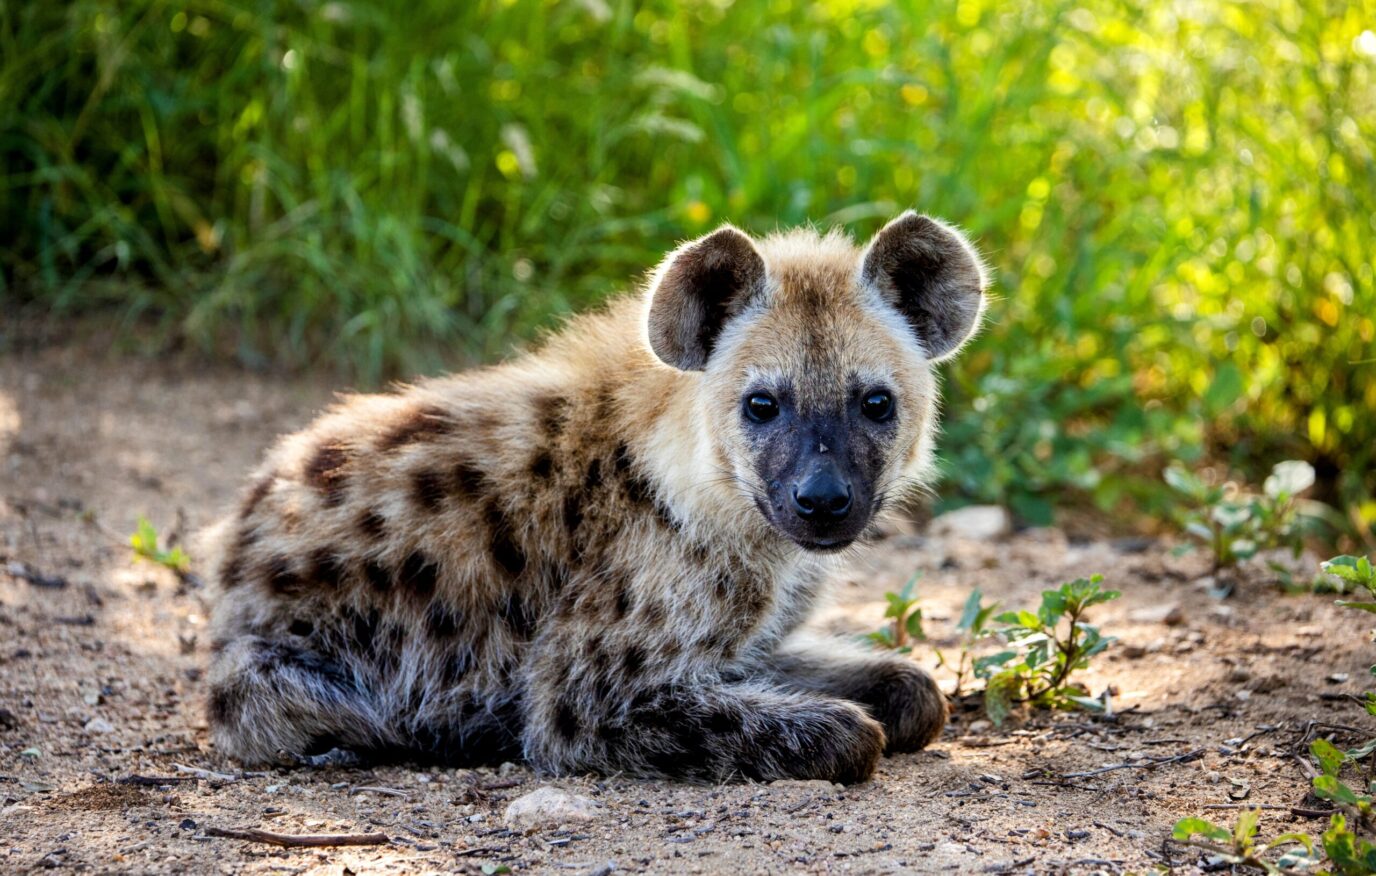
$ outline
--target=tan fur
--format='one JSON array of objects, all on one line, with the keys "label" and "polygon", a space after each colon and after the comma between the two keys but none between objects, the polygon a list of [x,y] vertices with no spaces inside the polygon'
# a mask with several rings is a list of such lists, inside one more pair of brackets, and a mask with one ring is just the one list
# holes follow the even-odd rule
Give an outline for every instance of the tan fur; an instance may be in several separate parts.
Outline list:
[{"label": "tan fur", "polygon": [[761,512],[751,439],[740,425],[741,389],[752,380],[789,381],[800,410],[833,403],[857,381],[883,381],[901,400],[900,416],[880,460],[878,505],[927,476],[938,392],[924,348],[878,286],[862,280],[862,252],[840,235],[796,231],[754,243],[766,269],[761,288],[737,300],[711,350],[677,369],[657,359],[648,331],[691,345],[694,336],[653,305],[656,287],[570,323],[536,352],[504,365],[416,384],[391,395],[349,397],[305,430],[281,440],[252,477],[239,510],[212,529],[218,597],[213,619],[210,715],[217,747],[247,762],[308,758],[332,750],[459,762],[523,756],[549,772],[596,770],[701,778],[813,776],[849,781],[867,778],[882,747],[907,750],[928,743],[944,722],[944,704],[931,681],[909,661],[793,636],[813,605],[830,559],[789,542]]}]

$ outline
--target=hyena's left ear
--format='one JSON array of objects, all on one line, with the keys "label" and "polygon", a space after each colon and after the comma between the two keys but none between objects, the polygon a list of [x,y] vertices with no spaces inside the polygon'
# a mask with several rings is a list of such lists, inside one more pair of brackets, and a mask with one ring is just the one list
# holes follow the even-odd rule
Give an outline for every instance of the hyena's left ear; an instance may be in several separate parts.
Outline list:
[{"label": "hyena's left ear", "polygon": [[973,333],[983,306],[987,277],[978,253],[960,232],[938,220],[908,211],[885,226],[870,243],[863,257],[862,278],[904,317],[931,359],[940,360],[952,356]]},{"label": "hyena's left ear", "polygon": [[647,321],[649,343],[654,353],[667,364],[682,370],[703,370],[727,322],[763,297],[766,273],[764,262],[751,239],[743,232],[731,226],[725,227],[682,246],[667,257],[657,271],[651,285]]}]

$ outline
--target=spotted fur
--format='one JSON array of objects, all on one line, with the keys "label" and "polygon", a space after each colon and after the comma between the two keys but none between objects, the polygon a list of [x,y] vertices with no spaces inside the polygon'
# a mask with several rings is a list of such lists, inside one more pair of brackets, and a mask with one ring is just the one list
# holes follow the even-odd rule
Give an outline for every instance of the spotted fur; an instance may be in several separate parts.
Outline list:
[{"label": "spotted fur", "polygon": [[[941,731],[946,705],[929,677],[909,661],[801,633],[831,560],[785,532],[762,472],[797,455],[805,434],[758,440],[741,425],[740,394],[751,381],[768,381],[825,428],[845,432],[846,462],[867,479],[867,524],[928,472],[936,401],[932,359],[950,354],[974,328],[985,277],[968,244],[947,226],[909,214],[894,222],[864,251],[840,235],[798,231],[757,241],[729,227],[671,253],[645,292],[573,322],[536,352],[501,366],[424,382],[390,395],[351,397],[270,451],[239,508],[210,531],[216,584],[208,715],[217,747],[246,763],[309,759],[330,750],[456,764],[522,757],[546,772],[603,771],[712,781],[790,777],[864,781],[882,753],[920,749]],[[845,420],[844,401],[868,381],[884,380],[901,401],[894,423],[862,433]]]}]

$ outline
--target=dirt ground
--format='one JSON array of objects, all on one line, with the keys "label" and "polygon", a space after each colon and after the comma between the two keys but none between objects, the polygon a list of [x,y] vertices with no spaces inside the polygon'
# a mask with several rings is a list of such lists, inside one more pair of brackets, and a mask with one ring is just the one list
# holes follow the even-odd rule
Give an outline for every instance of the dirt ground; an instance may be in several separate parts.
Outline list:
[{"label": "dirt ground", "polygon": [[[1205,560],[1154,540],[1069,538],[1060,530],[1032,530],[995,543],[897,533],[837,576],[835,604],[818,621],[831,630],[868,631],[879,624],[883,595],[919,568],[928,632],[938,646],[953,644],[961,604],[975,585],[1007,607],[1033,607],[1042,588],[1097,571],[1125,595],[1091,616],[1117,642],[1085,676],[1092,691],[1115,688],[1113,721],[1076,713],[1039,715],[995,731],[972,709],[958,711],[942,740],[924,753],[886,759],[874,781],[855,787],[734,785],[709,787],[591,776],[548,781],[515,764],[489,770],[377,769],[244,773],[210,747],[203,713],[205,595],[159,567],[133,563],[124,542],[142,512],[164,532],[189,533],[227,505],[254,460],[277,433],[303,425],[330,397],[329,387],[163,360],[112,358],[64,341],[0,353],[0,872],[66,867],[80,871],[309,873],[524,872],[1144,872],[1163,865],[1190,873],[1204,864],[1200,852],[1164,842],[1174,821],[1189,814],[1232,820],[1208,804],[1265,804],[1262,831],[1321,830],[1321,821],[1294,814],[1289,807],[1314,807],[1296,750],[1314,721],[1361,724],[1366,718],[1344,694],[1360,693],[1368,664],[1367,617],[1342,613],[1327,596],[1284,596],[1263,571],[1247,572],[1227,599],[1212,593]],[[584,794],[601,806],[594,822],[524,835],[505,830],[502,815],[510,801],[546,783]],[[261,828],[282,833],[383,832],[387,845],[295,850],[206,835],[213,829]],[[933,649],[922,644],[913,657],[934,667]]]}]

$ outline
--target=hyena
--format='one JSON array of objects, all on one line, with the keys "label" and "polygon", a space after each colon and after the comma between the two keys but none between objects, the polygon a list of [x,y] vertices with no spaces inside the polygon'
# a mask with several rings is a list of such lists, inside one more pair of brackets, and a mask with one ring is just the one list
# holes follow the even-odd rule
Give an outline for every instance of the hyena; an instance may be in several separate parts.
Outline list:
[{"label": "hyena", "polygon": [[757,240],[728,225],[669,254],[644,292],[572,321],[534,352],[496,367],[418,383],[392,394],[353,396],[271,450],[239,507],[211,531],[218,592],[212,627],[209,718],[217,748],[242,762],[342,763],[384,757],[454,765],[523,759],[544,773],[599,772],[701,780],[817,778],[849,783],[869,778],[881,754],[919,750],[940,734],[946,703],[931,677],[909,660],[801,631],[834,555],[874,536],[876,518],[930,469],[938,390],[932,364],[952,355],[972,332],[982,311],[986,278],[979,256],[959,231],[911,211],[891,222],[861,250],[842,234],[798,230]]}]

